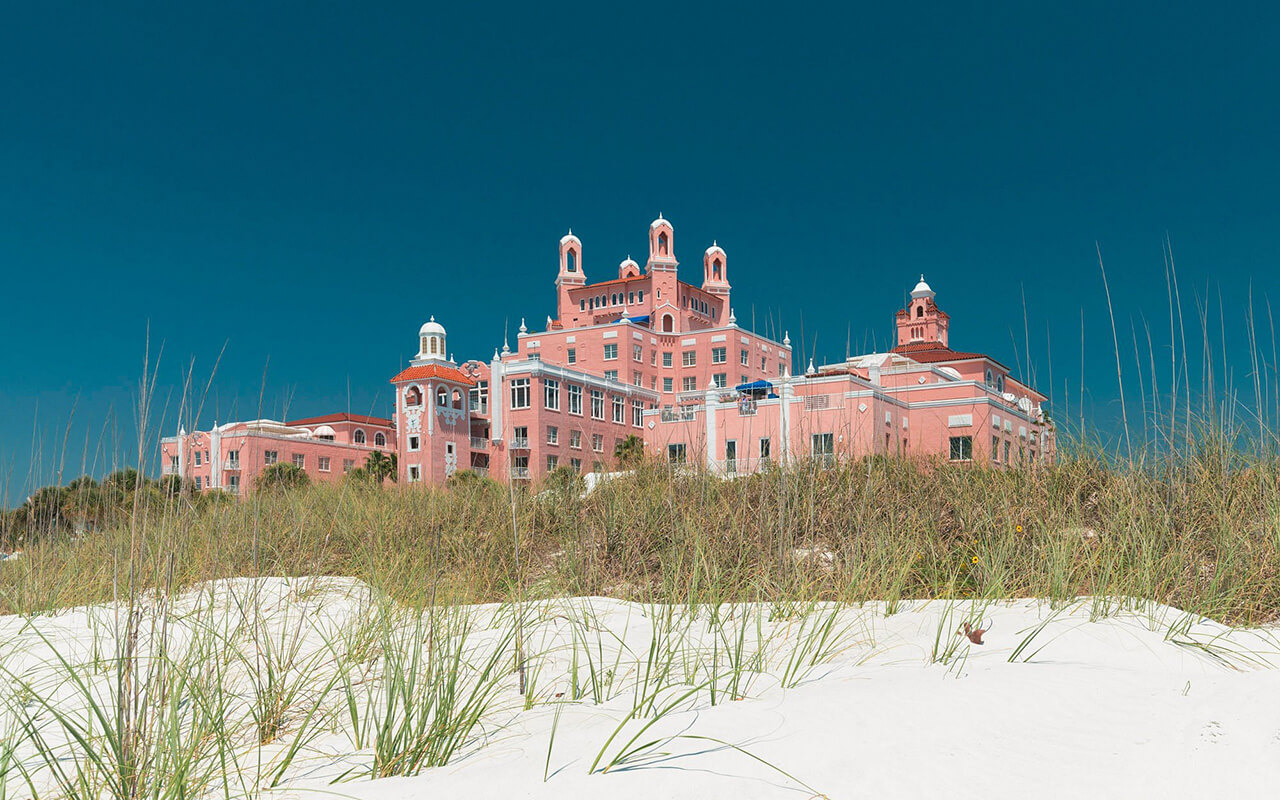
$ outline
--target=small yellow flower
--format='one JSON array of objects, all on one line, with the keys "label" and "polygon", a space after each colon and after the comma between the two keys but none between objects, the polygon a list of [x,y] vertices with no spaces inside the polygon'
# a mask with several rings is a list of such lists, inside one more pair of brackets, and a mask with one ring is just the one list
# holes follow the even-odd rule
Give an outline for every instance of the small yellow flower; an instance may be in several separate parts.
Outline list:
[{"label": "small yellow flower", "polygon": [[975,556],[973,557],[972,558],[972,563],[976,564],[979,563],[979,557]]},{"label": "small yellow flower", "polygon": [[1015,530],[1018,534],[1023,532],[1023,525],[1020,524],[1016,525]]}]

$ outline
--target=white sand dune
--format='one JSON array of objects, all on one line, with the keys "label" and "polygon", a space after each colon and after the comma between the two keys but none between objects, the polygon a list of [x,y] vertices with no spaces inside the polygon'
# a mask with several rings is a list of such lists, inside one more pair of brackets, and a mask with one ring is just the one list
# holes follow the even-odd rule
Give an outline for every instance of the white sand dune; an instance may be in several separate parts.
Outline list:
[{"label": "white sand dune", "polygon": [[[1086,600],[1056,610],[1035,600],[993,604],[908,602],[888,614],[883,603],[849,608],[742,606],[689,614],[599,597],[530,603],[524,629],[533,707],[526,710],[509,669],[483,721],[449,763],[408,777],[368,779],[371,749],[358,749],[340,698],[312,690],[304,695],[330,710],[270,797],[437,798],[805,798],[820,794],[833,798],[1270,797],[1280,788],[1280,670],[1280,651],[1275,630],[1231,630],[1163,606],[1130,604],[1128,610]],[[333,642],[346,640],[372,614],[366,589],[353,581],[229,581],[183,597],[168,631],[179,642],[190,635],[190,619],[214,620],[240,648],[252,641],[245,626],[256,613],[262,636],[295,637],[300,661],[314,653],[313,685],[333,670]],[[61,680],[49,646],[80,665],[111,648],[116,615],[106,607],[28,619],[0,618],[4,669],[73,707],[79,696]],[[668,655],[655,706],[680,697],[717,667],[715,705],[706,686],[661,715],[627,720],[651,670],[654,636]],[[501,643],[511,624],[511,608],[472,608],[474,654]],[[238,762],[255,775],[281,756],[293,739],[288,732],[259,750],[250,739],[237,746]],[[967,618],[988,628],[980,647],[954,632]],[[584,689],[586,652],[598,654],[600,690]],[[377,704],[378,670],[363,671],[369,705]],[[823,620],[831,623],[828,647],[818,648],[814,631]],[[630,757],[603,770],[647,724]],[[20,736],[17,756],[35,768],[40,762]],[[1044,621],[1049,620],[1011,663],[1010,655]],[[305,724],[300,711],[286,718],[286,731]],[[11,796],[26,796],[28,788],[11,776]],[[572,700],[575,655],[582,698]],[[244,684],[230,681],[227,692],[244,692]]]}]

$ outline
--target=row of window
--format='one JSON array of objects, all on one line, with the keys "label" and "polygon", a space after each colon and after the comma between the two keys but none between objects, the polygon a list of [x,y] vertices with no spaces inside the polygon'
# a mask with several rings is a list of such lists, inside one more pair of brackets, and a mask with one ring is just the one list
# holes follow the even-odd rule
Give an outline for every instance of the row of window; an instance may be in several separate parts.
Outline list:
[{"label": "row of window", "polygon": [[[713,364],[727,364],[727,347],[712,347],[711,359]],[[617,343],[608,343],[603,346],[603,357],[605,361],[617,360],[619,352]],[[682,367],[693,367],[697,365],[697,351],[693,350],[682,351]],[[632,350],[633,362],[643,363],[643,345],[634,344]],[[567,363],[571,365],[579,363],[577,347],[568,347],[567,352]],[[673,353],[665,350],[662,354],[662,367],[667,368],[673,367]],[[740,364],[747,367],[750,362],[750,350],[740,348]],[[761,356],[759,369],[763,372],[767,370],[767,356]],[[657,350],[650,350],[650,364],[656,366],[657,361]],[[783,374],[784,364],[779,362],[779,375]]]},{"label": "row of window", "polygon": [[585,311],[589,308],[594,309],[609,306],[623,305],[625,300],[625,305],[633,305],[644,302],[644,290],[637,290],[624,293],[621,292],[580,299],[580,311]]},{"label": "row of window", "polygon": [[[513,428],[512,444],[514,448],[525,449],[529,447],[528,426],[517,426]],[[571,429],[567,438],[567,446],[572,449],[582,449],[583,431],[576,429]],[[546,444],[550,446],[560,445],[559,426],[546,426]],[[596,433],[591,435],[591,449],[596,452],[604,452],[604,435]],[[622,442],[622,438],[615,438],[615,447]]]},{"label": "row of window", "polygon": [[[531,407],[531,378],[514,378],[510,384],[512,409],[526,409]],[[561,381],[554,379],[543,379],[543,405],[546,410],[561,411]],[[573,415],[583,416],[583,387],[575,384],[566,384],[567,412]],[[589,393],[591,419],[605,420],[606,409],[605,394],[603,390],[592,388]],[[619,424],[626,424],[626,399],[620,395],[609,395],[612,412],[612,422]],[[632,404],[632,425],[639,427],[642,423],[643,401],[634,400]]]}]

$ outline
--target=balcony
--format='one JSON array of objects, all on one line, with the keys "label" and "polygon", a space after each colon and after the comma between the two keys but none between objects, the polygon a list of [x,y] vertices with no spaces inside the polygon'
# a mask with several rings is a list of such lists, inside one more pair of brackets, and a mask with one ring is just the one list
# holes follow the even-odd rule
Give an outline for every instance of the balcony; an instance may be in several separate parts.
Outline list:
[{"label": "balcony", "polygon": [[526,480],[530,478],[529,467],[511,467],[511,479],[521,479]]},{"label": "balcony", "polygon": [[168,464],[163,467],[162,472],[163,475],[176,475],[180,474],[180,469],[178,465],[174,464]]},{"label": "balcony", "polygon": [[529,440],[527,437],[512,437],[510,444],[510,450],[526,450],[530,449]]},{"label": "balcony", "polygon": [[484,437],[478,437],[472,436],[470,439],[470,447],[474,450],[485,450],[488,446],[488,440]]},{"label": "balcony", "polygon": [[241,471],[241,466],[238,459],[225,459],[222,463],[222,469],[230,471]]},{"label": "balcony", "polygon": [[471,466],[470,469],[473,472],[482,477],[486,477],[489,471],[487,467],[477,466]]}]

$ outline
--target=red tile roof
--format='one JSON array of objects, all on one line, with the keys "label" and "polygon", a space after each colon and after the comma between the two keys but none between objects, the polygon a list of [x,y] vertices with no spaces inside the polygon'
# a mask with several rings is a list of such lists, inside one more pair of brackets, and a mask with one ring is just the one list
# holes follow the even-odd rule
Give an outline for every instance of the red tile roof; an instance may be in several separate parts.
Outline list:
[{"label": "red tile roof", "polygon": [[923,342],[900,345],[894,348],[892,352],[905,356],[922,364],[941,363],[945,362],[984,359],[999,364],[996,360],[984,354],[955,351],[935,342]]},{"label": "red tile roof", "polygon": [[284,424],[291,426],[301,426],[316,425],[337,422],[350,422],[369,425],[392,427],[391,419],[339,412],[320,416],[288,421]]},{"label": "red tile roof", "polygon": [[470,386],[475,384],[474,380],[456,367],[440,364],[428,364],[430,365],[412,366],[404,370],[390,380],[394,383],[411,380],[423,380],[438,378]]}]

